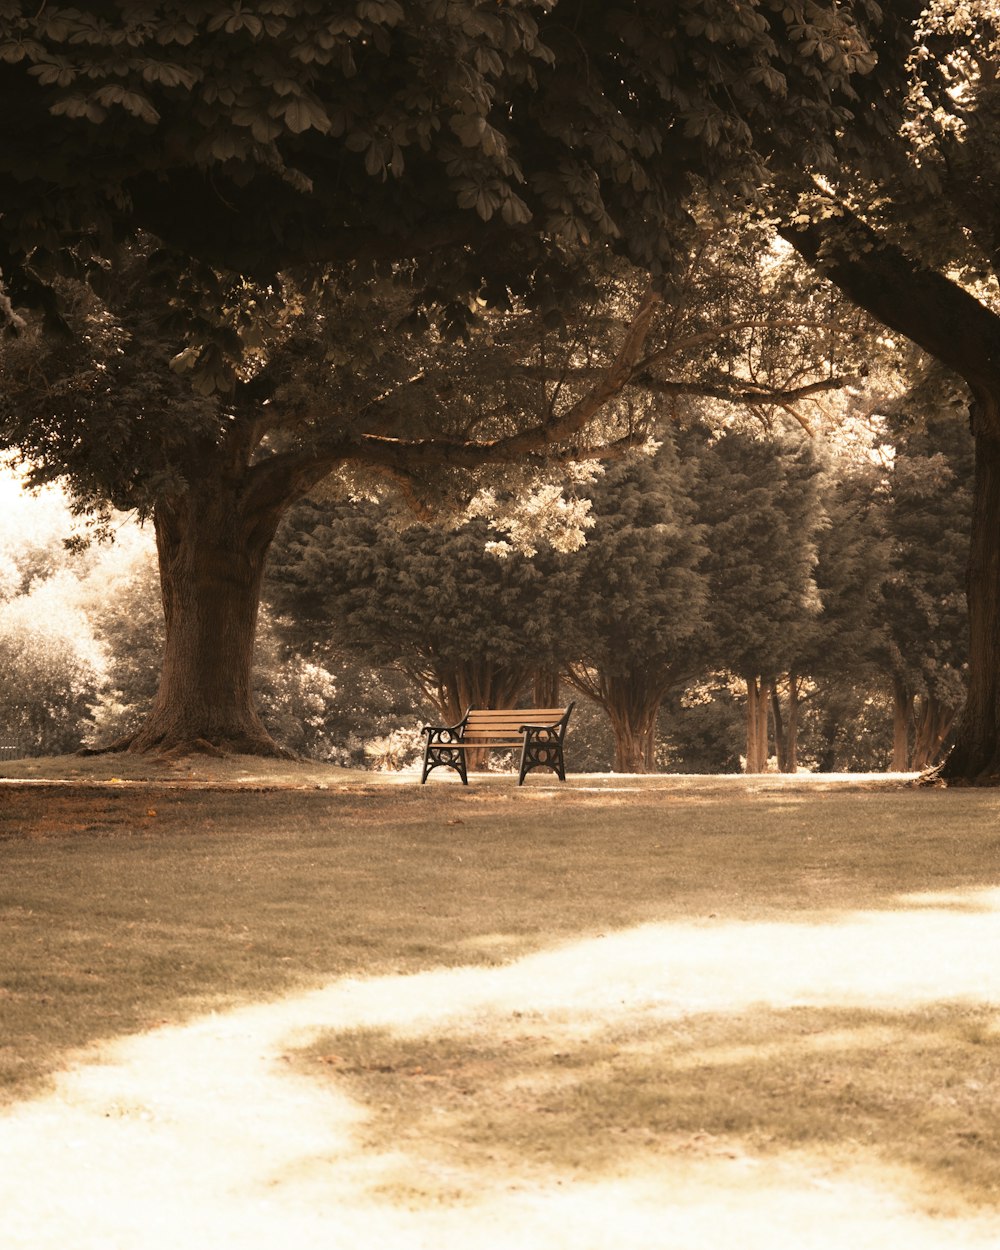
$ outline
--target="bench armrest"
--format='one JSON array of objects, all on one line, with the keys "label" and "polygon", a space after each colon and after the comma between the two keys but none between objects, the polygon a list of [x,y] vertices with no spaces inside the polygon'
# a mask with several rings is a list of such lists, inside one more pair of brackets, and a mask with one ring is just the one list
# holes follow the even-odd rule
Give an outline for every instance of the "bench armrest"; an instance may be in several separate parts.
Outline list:
[{"label": "bench armrest", "polygon": [[461,741],[464,736],[465,727],[469,716],[470,708],[460,722],[451,726],[424,725],[421,730],[422,734],[428,735],[428,744]]},{"label": "bench armrest", "polygon": [[557,721],[545,724],[541,723],[524,723],[519,728],[519,732],[526,733],[532,737],[542,734],[556,736],[561,739],[565,733],[572,710],[575,706],[575,702],[571,702],[562,717]]}]

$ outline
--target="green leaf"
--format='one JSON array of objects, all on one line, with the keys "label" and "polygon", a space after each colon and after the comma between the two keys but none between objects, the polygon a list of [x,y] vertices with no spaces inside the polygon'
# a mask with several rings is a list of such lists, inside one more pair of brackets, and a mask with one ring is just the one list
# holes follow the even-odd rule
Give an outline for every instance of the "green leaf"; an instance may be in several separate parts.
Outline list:
[{"label": "green leaf", "polygon": [[281,112],[287,127],[292,133],[301,133],[311,128],[326,134],[330,128],[330,120],[324,109],[318,102],[303,98],[290,99]]}]

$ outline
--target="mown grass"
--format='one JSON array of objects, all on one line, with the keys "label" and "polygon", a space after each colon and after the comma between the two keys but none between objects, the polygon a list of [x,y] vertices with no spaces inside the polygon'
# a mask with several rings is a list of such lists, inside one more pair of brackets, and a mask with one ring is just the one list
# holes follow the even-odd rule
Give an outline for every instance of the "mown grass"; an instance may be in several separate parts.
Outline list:
[{"label": "mown grass", "polygon": [[906,892],[996,884],[1000,863],[999,798],[988,792],[870,788],[746,790],[730,785],[667,783],[645,788],[530,784],[521,791],[503,776],[470,787],[360,784],[337,790],[211,791],[172,786],[0,789],[0,1097],[14,1098],[39,1087],[76,1047],[225,1004],[274,995],[334,978],[501,961],[563,941],[654,920],[718,917],[747,920],[792,916],[818,922],[839,912],[896,907]]},{"label": "mown grass", "polygon": [[994,1008],[945,1004],[909,1011],[757,1007],[736,1013],[694,1013],[671,1025],[620,1021],[592,1036],[567,1042],[558,1020],[494,1017],[473,1031],[401,1036],[377,1029],[350,1030],[321,1037],[299,1057],[304,1070],[326,1071],[369,1109],[363,1140],[369,1150],[420,1159],[420,1168],[401,1167],[384,1194],[397,1201],[480,1201],[485,1191],[567,1177],[620,1175],[639,1166],[663,1168],[664,1183],[681,1160],[800,1158],[814,1177],[879,1165],[883,1180],[896,1171],[899,1192],[924,1214],[954,1216],[1000,1205],[1000,1080],[1000,1020]]}]

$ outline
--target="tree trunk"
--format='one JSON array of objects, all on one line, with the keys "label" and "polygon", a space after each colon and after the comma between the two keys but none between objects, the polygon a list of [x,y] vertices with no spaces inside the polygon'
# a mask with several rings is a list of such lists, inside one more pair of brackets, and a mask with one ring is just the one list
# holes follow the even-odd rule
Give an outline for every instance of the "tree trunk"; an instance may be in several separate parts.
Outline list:
[{"label": "tree trunk", "polygon": [[252,677],[256,626],[265,557],[277,525],[278,516],[247,515],[238,484],[215,480],[194,486],[183,496],[156,506],[154,517],[165,624],[165,645],[159,691],[150,717],[127,746],[131,752],[203,749],[265,755],[284,755],[262,723],[253,700]]},{"label": "tree trunk", "polygon": [[619,773],[645,774],[655,770],[659,710],[669,687],[652,686],[645,671],[610,674],[580,665],[570,665],[565,676],[571,685],[603,708],[611,724],[615,745],[614,770]]},{"label": "tree trunk", "polygon": [[913,696],[907,689],[902,679],[897,673],[893,675],[893,747],[892,770],[898,772],[910,771],[910,754],[909,741],[913,704]]},{"label": "tree trunk", "polygon": [[615,745],[615,756],[614,771],[618,773],[635,774],[646,774],[655,771],[656,725],[660,705],[658,701],[655,707],[638,707],[621,704],[605,705],[611,722]]},{"label": "tree trunk", "polygon": [[560,672],[546,669],[536,671],[533,678],[533,706],[540,708],[554,708],[560,706]]},{"label": "tree trunk", "polygon": [[968,614],[970,634],[968,695],[953,749],[942,769],[944,779],[971,784],[1000,785],[1000,442],[987,431],[980,429],[974,408],[975,470],[972,530],[967,577]]},{"label": "tree trunk", "polygon": [[768,683],[768,695],[770,700],[772,720],[774,729],[775,752],[779,772],[785,773],[789,771],[787,764],[787,755],[784,724],[776,679],[771,679]]},{"label": "tree trunk", "polygon": [[616,773],[645,774],[652,771],[655,754],[658,715],[663,696],[648,686],[642,674],[630,673],[618,676],[601,675],[599,701],[608,715],[614,736],[615,752],[614,769]]},{"label": "tree trunk", "polygon": [[756,676],[745,678],[747,691],[746,718],[747,736],[745,773],[767,773],[769,760],[768,739],[768,704],[765,682]]},{"label": "tree trunk", "polygon": [[[529,666],[496,664],[488,657],[478,656],[457,664],[440,664],[434,669],[434,690],[425,685],[428,695],[435,695],[444,723],[451,725],[458,722],[470,707],[481,709],[502,709],[518,706],[519,697],[532,677]],[[491,752],[486,748],[478,750],[470,749],[465,752],[468,771],[484,771]],[[428,668],[434,661],[428,660]]]},{"label": "tree trunk", "polygon": [[935,767],[940,761],[948,735],[955,721],[955,709],[934,696],[929,695],[920,700],[918,712],[915,721],[914,747],[910,765],[912,770],[921,771]]},{"label": "tree trunk", "polygon": [[615,744],[615,771],[619,773],[646,774],[654,770],[658,714],[662,701],[661,697],[647,687],[642,679],[631,673],[628,677],[603,679],[604,695],[602,702],[611,722]]},{"label": "tree trunk", "polygon": [[799,713],[799,678],[793,670],[788,674],[787,681],[788,698],[787,717],[783,713],[777,679],[768,679],[767,689],[774,729],[775,751],[779,772],[794,774],[797,770],[797,744]]},{"label": "tree trunk", "polygon": [[797,755],[800,701],[799,697],[800,689],[800,679],[796,671],[790,671],[788,678],[788,713],[786,729],[787,741],[784,771],[793,774],[797,773]]}]

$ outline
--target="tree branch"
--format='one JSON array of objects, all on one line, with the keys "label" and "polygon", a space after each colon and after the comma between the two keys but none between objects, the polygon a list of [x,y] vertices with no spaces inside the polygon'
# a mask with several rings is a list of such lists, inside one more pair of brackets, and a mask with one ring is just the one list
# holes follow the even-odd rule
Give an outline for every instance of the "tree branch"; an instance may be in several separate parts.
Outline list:
[{"label": "tree branch", "polygon": [[849,210],[838,205],[838,216],[819,221],[784,223],[779,232],[803,258],[885,326],[899,332],[967,381],[995,436],[1000,435],[1000,317],[952,280],[913,261],[901,248],[888,241]]}]

